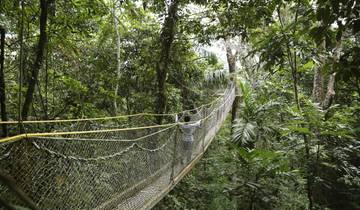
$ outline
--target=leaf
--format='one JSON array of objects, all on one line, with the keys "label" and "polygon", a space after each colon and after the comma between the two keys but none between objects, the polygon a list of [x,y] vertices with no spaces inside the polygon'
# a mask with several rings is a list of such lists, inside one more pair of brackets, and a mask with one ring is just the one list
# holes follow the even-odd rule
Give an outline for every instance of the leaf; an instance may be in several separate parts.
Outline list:
[{"label": "leaf", "polygon": [[313,69],[313,68],[315,65],[314,61],[312,60],[309,61],[305,64],[301,66],[300,65],[299,72],[308,72]]},{"label": "leaf", "polygon": [[293,132],[301,134],[312,134],[312,133],[308,128],[304,127],[294,126],[296,125],[289,125],[291,126],[287,126],[287,130],[288,128],[289,132]]},{"label": "leaf", "polygon": [[256,124],[255,124],[252,122],[247,122],[242,120],[238,120],[234,126],[234,130],[233,141],[242,145],[249,143],[249,142],[253,142],[256,135],[255,133],[256,128]]}]

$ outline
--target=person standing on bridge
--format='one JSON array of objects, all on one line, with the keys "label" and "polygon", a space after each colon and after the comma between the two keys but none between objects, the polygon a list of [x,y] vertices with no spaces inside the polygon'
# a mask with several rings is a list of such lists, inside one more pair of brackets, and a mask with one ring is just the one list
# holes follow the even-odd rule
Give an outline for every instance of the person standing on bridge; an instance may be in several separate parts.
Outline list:
[{"label": "person standing on bridge", "polygon": [[180,125],[180,129],[183,134],[182,142],[183,154],[182,160],[182,164],[189,162],[191,159],[192,154],[192,150],[194,139],[193,135],[197,128],[200,127],[201,123],[201,120],[191,123],[191,117],[188,115],[187,114],[184,118],[185,123]]}]

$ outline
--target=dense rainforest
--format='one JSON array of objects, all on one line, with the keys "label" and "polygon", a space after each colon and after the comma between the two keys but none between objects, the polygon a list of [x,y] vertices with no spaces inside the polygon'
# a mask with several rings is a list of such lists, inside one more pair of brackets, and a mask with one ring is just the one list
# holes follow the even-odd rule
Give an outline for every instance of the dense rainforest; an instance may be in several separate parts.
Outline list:
[{"label": "dense rainforest", "polygon": [[[86,118],[151,113],[159,114],[153,121],[158,125],[169,121],[160,114],[171,113],[192,109],[208,102],[216,89],[223,87],[226,82],[235,84],[236,96],[227,120],[204,157],[190,173],[157,205],[154,209],[327,209],[352,210],[360,208],[360,2],[355,0],[113,0],[0,0],[0,95],[1,121],[19,122],[14,124],[1,124],[1,138],[24,132],[23,121]],[[29,127],[26,131],[37,132],[38,127]],[[0,203],[5,206],[6,202],[0,199]],[[23,153],[30,152],[24,147]],[[23,170],[33,166],[26,165]]]}]

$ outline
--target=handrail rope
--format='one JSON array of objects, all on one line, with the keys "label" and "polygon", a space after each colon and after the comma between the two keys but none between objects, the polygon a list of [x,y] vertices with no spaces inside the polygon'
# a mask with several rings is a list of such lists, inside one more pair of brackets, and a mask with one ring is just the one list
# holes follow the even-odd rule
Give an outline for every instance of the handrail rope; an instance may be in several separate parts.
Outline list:
[{"label": "handrail rope", "polygon": [[73,138],[55,137],[31,137],[29,138],[43,139],[62,140],[82,141],[93,141],[112,142],[136,142],[141,140],[155,135],[163,132],[172,128],[176,127],[179,124],[175,124],[175,125],[169,127],[150,134],[133,139],[100,139],[82,138]]},{"label": "handrail rope", "polygon": [[[38,137],[54,136],[69,135],[84,134],[99,133],[110,132],[125,131],[138,130],[154,128],[158,128],[167,127],[175,125],[182,124],[178,122],[177,123],[173,123],[160,125],[147,126],[141,127],[125,128],[113,129],[101,130],[81,131],[60,132],[44,133],[29,133],[21,134],[6,138],[0,139],[0,143],[7,143],[20,140],[25,138]],[[211,114],[216,110],[214,109],[208,116],[202,119],[201,120],[209,118]],[[226,102],[229,97],[230,96],[226,96],[225,101]],[[221,107],[225,104],[223,104],[218,107]]]},{"label": "handrail rope", "polygon": [[68,159],[80,161],[92,161],[105,160],[119,156],[123,155],[124,153],[129,152],[132,148],[137,147],[142,150],[144,151],[151,152],[155,152],[161,150],[172,140],[174,135],[176,132],[175,130],[170,136],[167,141],[166,141],[161,145],[158,147],[153,149],[149,149],[144,147],[137,143],[134,143],[127,147],[125,149],[115,153],[109,155],[94,157],[87,158],[81,157],[77,157],[70,155],[66,155],[62,153],[52,150],[42,145],[40,146],[34,141],[31,143],[38,149],[40,149],[45,151],[53,155],[56,155],[65,159]]},{"label": "handrail rope", "polygon": [[114,129],[100,130],[80,131],[59,132],[45,133],[29,133],[21,134],[10,137],[0,139],[0,143],[7,143],[20,140],[25,138],[38,137],[54,136],[69,135],[83,134],[100,133],[111,132],[126,131],[141,130],[155,128],[160,128],[167,127],[179,124],[177,123],[173,123],[169,124],[157,125],[140,127],[124,128]]},{"label": "handrail rope", "polygon": [[[142,116],[175,116],[175,115],[200,109],[203,107],[209,106],[217,101],[221,99],[221,97],[217,97],[217,98],[210,102],[202,105],[193,109],[184,110],[180,112],[172,113],[166,113],[162,114],[154,113],[139,113],[126,115],[122,115],[110,117],[105,117],[89,118],[73,119],[69,119],[49,120],[35,120],[23,121],[20,123],[24,124],[28,124],[49,123],[54,123],[73,122],[92,121],[105,120],[118,119],[131,117]],[[18,121],[0,121],[0,125],[3,124],[17,124],[20,122]]]},{"label": "handrail rope", "polygon": [[[153,135],[163,132],[180,124],[184,124],[185,123],[177,122],[179,123],[174,123],[170,126],[164,129],[158,131],[154,133],[131,140],[132,139],[126,139],[122,140],[112,139],[103,140],[99,139],[90,139],[72,138],[57,138],[53,137],[35,136],[29,136],[28,134],[28,138],[35,138],[52,139],[67,140],[71,140],[90,141],[110,141],[114,142],[118,141],[123,142],[132,142],[141,140]],[[200,120],[205,120],[209,118],[210,116],[214,114],[214,112],[219,110],[220,108],[220,107],[224,106],[226,102],[227,102],[229,97],[228,96],[220,106],[210,112],[207,116],[201,119],[194,121],[189,122],[192,123],[196,122]],[[89,132],[83,131],[85,133],[73,133],[76,134],[86,134]],[[94,133],[98,133],[96,132],[91,132]],[[66,135],[68,134],[63,134]]]},{"label": "handrail rope", "polygon": [[[98,141],[125,142],[131,142],[138,141],[165,131],[174,127],[180,124],[184,124],[179,122],[173,124],[167,128],[163,129],[153,133],[134,139],[125,139],[121,140],[113,139],[92,139],[74,138],[64,138],[60,137],[60,138],[53,137],[35,136],[29,136],[28,134],[28,138],[48,139],[61,140],[71,140],[90,141]],[[213,114],[215,110],[217,111],[218,109],[218,108],[213,110],[207,116],[199,120],[205,120],[209,118],[209,116]],[[224,103],[219,106],[220,107],[221,107],[225,104],[228,99],[226,98]],[[198,120],[196,121],[192,121],[189,123],[193,123],[198,121]],[[78,134],[80,133],[76,133],[74,134]],[[93,132],[96,133],[98,132]],[[65,133],[64,135],[66,135]]]}]

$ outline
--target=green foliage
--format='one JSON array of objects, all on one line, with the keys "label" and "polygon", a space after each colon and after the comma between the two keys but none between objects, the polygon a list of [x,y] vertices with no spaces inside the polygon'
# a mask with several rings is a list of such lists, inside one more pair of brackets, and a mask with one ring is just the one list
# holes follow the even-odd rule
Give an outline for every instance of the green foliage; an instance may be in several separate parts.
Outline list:
[{"label": "green foliage", "polygon": [[262,141],[262,143],[266,143],[272,139],[277,133],[275,124],[267,124],[272,120],[269,114],[275,112],[283,107],[281,103],[274,100],[269,97],[260,96],[255,94],[250,85],[246,82],[240,82],[240,86],[242,101],[240,107],[239,115],[241,116],[236,122],[234,126],[234,131],[233,138],[235,142],[241,145],[253,148],[256,141]]}]

